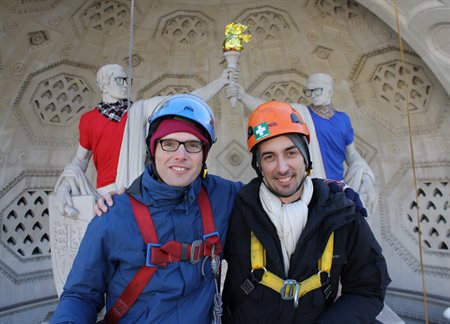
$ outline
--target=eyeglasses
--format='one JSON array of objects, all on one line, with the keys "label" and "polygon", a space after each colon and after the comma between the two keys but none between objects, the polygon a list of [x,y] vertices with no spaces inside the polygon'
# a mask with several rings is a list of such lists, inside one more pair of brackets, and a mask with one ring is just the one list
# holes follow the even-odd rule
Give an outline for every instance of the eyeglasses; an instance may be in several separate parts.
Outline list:
[{"label": "eyeglasses", "polygon": [[[128,86],[128,78],[126,77],[114,77],[114,79],[117,85],[122,86],[122,85],[127,84]],[[132,85],[133,81],[133,79],[130,80],[130,85]]]},{"label": "eyeglasses", "polygon": [[323,88],[316,88],[314,89],[304,89],[303,91],[306,97],[310,97],[314,94],[316,96],[318,96],[322,94],[323,90]]},{"label": "eyeglasses", "polygon": [[192,140],[183,142],[172,139],[161,139],[163,140],[159,140],[162,150],[170,152],[174,152],[178,150],[179,146],[182,144],[185,148],[185,150],[189,153],[197,153],[201,152],[206,143],[199,141]]}]

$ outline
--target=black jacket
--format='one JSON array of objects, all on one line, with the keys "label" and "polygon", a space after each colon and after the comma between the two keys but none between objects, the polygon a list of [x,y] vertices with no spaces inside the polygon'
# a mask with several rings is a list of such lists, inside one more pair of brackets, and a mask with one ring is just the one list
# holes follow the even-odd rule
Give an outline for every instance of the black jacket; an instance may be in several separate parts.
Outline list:
[{"label": "black jacket", "polygon": [[[228,263],[228,269],[223,294],[225,313],[224,322],[229,323],[364,323],[373,323],[377,314],[382,310],[386,288],[390,281],[387,271],[385,260],[381,253],[381,249],[364,218],[356,212],[353,202],[345,197],[343,192],[331,193],[327,184],[318,179],[313,179],[314,191],[309,207],[308,220],[291,258],[288,278],[285,274],[280,242],[277,235],[276,229],[263,209],[259,197],[260,179],[255,179],[244,187],[238,195],[233,213],[230,221],[225,256]],[[282,300],[280,294],[269,288],[259,284],[247,295],[242,293],[241,285],[251,272],[250,247],[250,231],[253,231],[266,250],[266,269],[283,279],[294,279],[299,282],[318,272],[317,260],[321,257],[330,234],[334,231],[335,236],[331,277],[331,294],[327,300],[323,289],[319,288],[308,293],[300,298],[298,308],[294,309],[293,300]],[[341,296],[336,299],[340,279],[342,286]]]}]

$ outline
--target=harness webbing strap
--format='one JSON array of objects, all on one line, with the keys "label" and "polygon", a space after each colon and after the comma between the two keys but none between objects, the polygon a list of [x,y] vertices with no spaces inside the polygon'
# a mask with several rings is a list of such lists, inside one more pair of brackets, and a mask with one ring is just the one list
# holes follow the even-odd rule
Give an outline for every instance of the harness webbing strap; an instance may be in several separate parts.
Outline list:
[{"label": "harness webbing strap", "polygon": [[[156,267],[149,267],[143,266],[138,271],[112,307],[105,316],[105,323],[118,323],[123,316],[128,312],[146,286],[157,269]],[[155,227],[149,211],[146,205],[138,201],[133,196],[129,195],[131,206],[140,231],[145,243],[157,243],[158,239]]]},{"label": "harness webbing strap", "polygon": [[318,273],[300,282],[290,279],[284,280],[269,271],[265,269],[266,259],[265,250],[252,231],[251,236],[251,260],[252,270],[263,269],[264,271],[261,281],[259,283],[268,287],[276,291],[281,294],[283,299],[292,299],[296,300],[312,290],[322,287],[321,273],[329,274],[331,270],[334,244],[334,232],[332,232],[327,242],[326,246],[322,255],[318,262]]},{"label": "harness webbing strap", "polygon": [[202,186],[198,199],[204,234],[202,244],[190,244],[171,241],[162,246],[158,246],[158,236],[148,207],[130,195],[129,196],[130,201],[141,235],[151,252],[151,266],[144,265],[140,268],[112,307],[105,316],[105,323],[118,323],[120,320],[129,310],[143,291],[158,268],[157,266],[165,266],[170,262],[182,261],[186,260],[197,261],[200,257],[211,256],[214,248],[214,254],[217,255],[221,253],[222,248],[220,239],[216,231],[210,203],[206,190]]}]

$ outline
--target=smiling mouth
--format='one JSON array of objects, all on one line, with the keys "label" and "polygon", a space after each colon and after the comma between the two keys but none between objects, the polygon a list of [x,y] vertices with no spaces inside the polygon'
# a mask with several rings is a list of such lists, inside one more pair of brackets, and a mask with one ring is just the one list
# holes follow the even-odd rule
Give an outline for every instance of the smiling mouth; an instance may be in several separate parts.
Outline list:
[{"label": "smiling mouth", "polygon": [[188,170],[187,168],[181,167],[171,167],[172,170],[179,172],[183,172]]},{"label": "smiling mouth", "polygon": [[288,176],[290,177],[277,178],[277,182],[278,181],[282,183],[286,183],[290,181],[295,177],[293,176]]}]

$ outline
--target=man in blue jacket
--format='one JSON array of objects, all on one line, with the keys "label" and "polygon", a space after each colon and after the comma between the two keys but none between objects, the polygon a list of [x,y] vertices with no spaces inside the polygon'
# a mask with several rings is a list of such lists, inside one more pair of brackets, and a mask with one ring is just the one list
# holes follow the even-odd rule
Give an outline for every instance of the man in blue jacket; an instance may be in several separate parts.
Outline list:
[{"label": "man in blue jacket", "polygon": [[[373,323],[377,315],[382,309],[386,288],[390,281],[385,260],[381,253],[381,249],[363,216],[355,210],[355,204],[341,192],[332,192],[328,183],[321,179],[310,179],[312,165],[308,146],[309,130],[298,112],[288,103],[271,101],[261,105],[253,111],[248,120],[248,148],[252,155],[252,165],[258,176],[242,189],[237,197],[229,226],[225,257],[229,265],[223,293],[226,323]],[[340,282],[342,286],[341,294],[337,295]]]},{"label": "man in blue jacket", "polygon": [[[95,217],[88,226],[51,323],[94,323],[100,310],[104,307],[106,297],[107,322],[142,323],[210,323],[214,314],[212,310],[214,297],[217,292],[218,256],[221,252],[220,238],[226,237],[229,217],[235,197],[243,184],[207,174],[205,161],[212,145],[216,139],[213,115],[207,104],[196,96],[184,94],[170,97],[160,104],[150,118],[147,142],[151,161],[141,176],[131,185],[126,194],[117,196],[113,207],[102,217]],[[135,280],[142,290],[127,287],[138,272],[146,272]]]}]

